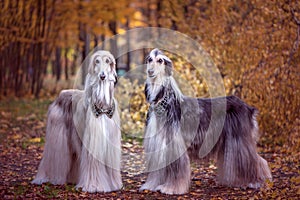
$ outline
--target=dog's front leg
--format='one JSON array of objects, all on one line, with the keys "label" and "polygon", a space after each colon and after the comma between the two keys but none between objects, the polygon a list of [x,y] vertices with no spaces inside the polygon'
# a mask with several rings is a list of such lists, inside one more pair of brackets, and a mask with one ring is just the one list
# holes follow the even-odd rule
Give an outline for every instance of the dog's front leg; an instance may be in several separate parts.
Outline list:
[{"label": "dog's front leg", "polygon": [[156,170],[158,171],[149,172],[146,182],[141,186],[140,191],[147,190],[156,191],[157,186],[161,184],[162,182],[160,175],[162,173],[161,170]]},{"label": "dog's front leg", "polygon": [[166,194],[183,194],[187,192],[188,192],[189,187],[190,183],[191,170],[190,172],[190,162],[187,153],[184,153],[181,157],[169,165],[162,169],[160,170],[162,171],[160,175],[164,178],[163,183],[159,185],[154,189],[157,191],[159,191]]},{"label": "dog's front leg", "polygon": [[166,194],[183,194],[187,192],[189,188],[190,182],[191,171],[190,170],[190,162],[187,153],[184,153],[180,158],[168,165],[160,169],[155,171],[149,172],[146,182],[144,183],[140,189],[140,191],[144,190],[159,191]]}]

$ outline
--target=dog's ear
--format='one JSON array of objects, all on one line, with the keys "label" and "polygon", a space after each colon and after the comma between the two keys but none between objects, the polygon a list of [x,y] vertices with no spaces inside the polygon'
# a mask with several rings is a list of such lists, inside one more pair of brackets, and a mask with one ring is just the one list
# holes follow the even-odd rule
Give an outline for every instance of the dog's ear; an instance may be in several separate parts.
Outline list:
[{"label": "dog's ear", "polygon": [[114,80],[114,85],[115,87],[118,82],[118,78],[117,73],[114,73],[115,81]]},{"label": "dog's ear", "polygon": [[150,100],[150,95],[148,89],[148,83],[145,84],[144,92],[147,102],[151,101]]},{"label": "dog's ear", "polygon": [[112,74],[114,85],[115,87],[118,81],[118,78],[115,65],[113,65],[115,66],[111,68]]},{"label": "dog's ear", "polygon": [[172,61],[168,59],[164,59],[164,62],[166,67],[165,68],[165,72],[167,76],[172,76],[173,65]]},{"label": "dog's ear", "polygon": [[110,67],[114,70],[116,69],[116,62],[114,58],[113,57],[110,57],[106,59],[110,59],[106,62],[110,63]]},{"label": "dog's ear", "polygon": [[92,55],[90,59],[90,61],[88,71],[89,74],[94,74],[95,67],[96,65],[101,63],[100,59],[99,61],[100,57],[99,55]]},{"label": "dog's ear", "polygon": [[146,56],[144,62],[146,65],[148,63],[150,56],[150,54]]},{"label": "dog's ear", "polygon": [[111,62],[110,61],[110,66],[113,73],[114,79],[114,85],[115,87],[118,81],[118,78],[116,70],[116,63],[114,58],[110,58]]}]

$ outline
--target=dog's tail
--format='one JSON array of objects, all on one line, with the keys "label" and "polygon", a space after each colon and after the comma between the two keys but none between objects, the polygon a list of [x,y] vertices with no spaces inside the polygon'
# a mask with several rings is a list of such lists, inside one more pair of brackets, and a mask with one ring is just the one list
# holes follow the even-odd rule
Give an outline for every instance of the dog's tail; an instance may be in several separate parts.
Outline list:
[{"label": "dog's tail", "polygon": [[266,179],[272,179],[271,173],[267,161],[262,158],[257,152],[256,145],[258,138],[258,127],[256,118],[258,111],[254,108],[246,104],[236,97],[228,97],[227,102],[227,113],[223,131],[221,136],[222,146],[217,153],[218,159],[217,166],[218,164],[218,179],[222,185],[236,186],[258,188],[262,186]]}]

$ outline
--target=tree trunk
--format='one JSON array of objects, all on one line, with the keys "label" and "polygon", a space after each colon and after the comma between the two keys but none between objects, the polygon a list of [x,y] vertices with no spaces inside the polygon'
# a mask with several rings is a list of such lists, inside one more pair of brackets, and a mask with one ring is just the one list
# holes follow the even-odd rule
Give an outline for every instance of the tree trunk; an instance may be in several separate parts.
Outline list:
[{"label": "tree trunk", "polygon": [[65,48],[64,58],[65,62],[65,72],[64,70],[65,74],[65,79],[68,80],[69,79],[68,66],[69,68],[68,63],[69,63],[68,60],[68,55],[67,57],[69,49],[67,48]]},{"label": "tree trunk", "polygon": [[95,33],[94,35],[94,48],[97,48],[98,44],[98,37]]},{"label": "tree trunk", "polygon": [[104,50],[105,48],[105,35],[103,34],[101,34],[100,38],[101,36],[101,49]]},{"label": "tree trunk", "polygon": [[77,44],[76,46],[75,50],[76,49],[73,55],[73,58],[71,66],[71,75],[73,75],[74,76],[76,72],[77,59],[78,55],[76,52],[79,52],[79,47]]},{"label": "tree trunk", "polygon": [[56,81],[59,81],[61,77],[61,49],[60,47],[56,47],[55,56],[55,60],[56,76]]},{"label": "tree trunk", "polygon": [[[125,69],[127,73],[130,69],[131,61],[131,56],[130,47],[131,49],[130,42],[131,42],[130,39],[130,32],[127,32],[126,36],[127,38],[126,37],[127,43],[127,61],[126,67]],[[129,30],[129,25],[130,23],[129,18],[127,18],[126,25],[127,30]]]},{"label": "tree trunk", "polygon": [[[118,56],[117,41],[116,39],[111,39],[110,42],[110,50],[113,55],[116,59],[116,63],[118,63]],[[115,35],[117,34],[117,25],[116,21],[110,21],[109,24],[109,28],[112,34]]]}]

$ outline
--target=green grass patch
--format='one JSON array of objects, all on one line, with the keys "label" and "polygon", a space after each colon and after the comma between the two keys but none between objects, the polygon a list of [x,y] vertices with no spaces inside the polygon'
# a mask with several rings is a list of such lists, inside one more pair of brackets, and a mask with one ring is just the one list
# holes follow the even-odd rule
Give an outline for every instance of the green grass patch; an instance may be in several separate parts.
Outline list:
[{"label": "green grass patch", "polygon": [[13,192],[16,199],[17,197],[25,195],[29,190],[30,189],[28,185],[17,185],[19,186],[15,186]]},{"label": "green grass patch", "polygon": [[52,100],[48,99],[6,99],[1,101],[0,102],[0,108],[1,112],[8,113],[10,114],[8,114],[11,119],[12,120],[21,117],[29,116],[29,119],[34,120],[42,120],[45,118],[48,108],[49,105],[51,104]]},{"label": "green grass patch", "polygon": [[143,133],[138,134],[135,136],[130,134],[124,133],[122,133],[122,140],[123,142],[127,142],[132,143],[134,141],[138,142],[138,144],[142,146],[143,142]]},{"label": "green grass patch", "polygon": [[41,192],[42,196],[45,196],[47,198],[57,198],[60,190],[56,188],[52,185],[50,183],[46,183],[48,184],[44,184],[43,187],[42,185],[43,189]]}]

